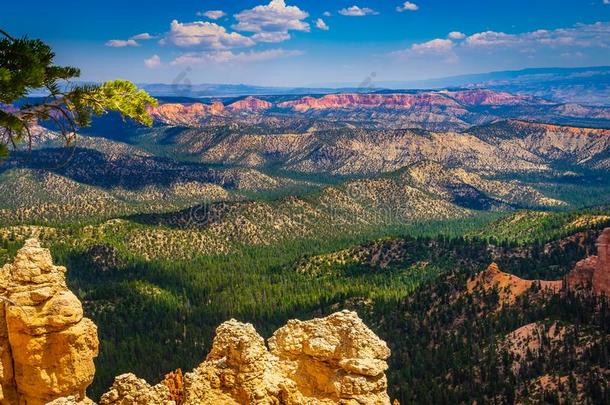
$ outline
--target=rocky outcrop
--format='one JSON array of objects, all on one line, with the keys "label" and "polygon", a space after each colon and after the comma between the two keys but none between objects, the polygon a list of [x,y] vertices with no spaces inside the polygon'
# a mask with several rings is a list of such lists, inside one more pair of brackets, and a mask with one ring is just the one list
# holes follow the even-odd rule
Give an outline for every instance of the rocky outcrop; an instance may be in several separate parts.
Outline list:
[{"label": "rocky outcrop", "polygon": [[37,240],[31,238],[17,254],[13,263],[5,265],[0,271],[0,293],[4,299],[0,309],[0,356],[2,363],[0,374],[1,396],[0,403],[8,405],[43,405],[57,398],[71,396],[76,401],[87,403],[85,391],[93,379],[95,370],[93,360],[98,354],[97,328],[92,321],[84,317],[82,305],[75,295],[66,287],[64,267],[54,266],[48,249],[41,248]]},{"label": "rocky outcrop", "polygon": [[159,405],[177,405],[171,398],[171,394],[169,389],[165,384],[161,383],[151,387],[145,380],[137,378],[134,374],[128,373],[116,377],[113,385],[110,391],[104,394],[101,399],[100,405],[148,405],[152,404]]},{"label": "rocky outcrop", "polygon": [[190,373],[184,375],[183,393],[175,392],[180,385],[172,383],[173,393],[168,389],[167,379],[154,387],[130,374],[118,376],[111,390],[102,397],[101,405],[178,404],[192,405],[211,404],[337,404],[353,405],[364,404],[390,404],[385,373],[388,367],[386,361],[390,354],[387,345],[365,326],[356,313],[348,311],[342,311],[324,318],[305,321],[292,320],[275,332],[266,345],[264,340],[251,325],[232,320],[225,322],[217,328],[211,351],[204,362]]},{"label": "rocky outcrop", "polygon": [[514,304],[517,298],[529,290],[535,285],[539,286],[543,291],[549,291],[556,292],[562,289],[562,280],[551,281],[541,280],[527,280],[508,273],[502,272],[496,263],[492,263],[486,270],[480,273],[467,282],[467,289],[469,293],[476,291],[489,291],[496,288],[498,292],[499,304],[501,306]]},{"label": "rocky outcrop", "polygon": [[543,291],[559,292],[567,287],[572,289],[610,296],[610,228],[605,228],[596,241],[597,256],[590,256],[576,263],[575,267],[565,276],[565,280],[525,280],[514,275],[502,272],[496,263],[492,263],[489,267],[472,278],[467,283],[467,289],[470,294],[476,291],[489,291],[495,288],[498,290],[499,306],[514,304],[517,298],[536,285]]},{"label": "rocky outcrop", "polygon": [[567,275],[567,283],[571,288],[578,289],[590,289],[597,294],[604,294],[610,297],[610,228],[605,228],[596,241],[597,255],[588,257],[578,262],[573,270]]},{"label": "rocky outcrop", "polygon": [[284,373],[289,381],[294,381],[298,390],[305,397],[305,401],[295,403],[323,403],[362,404],[381,404],[390,403],[386,392],[387,384],[385,373],[388,367],[386,360],[390,355],[390,351],[386,344],[364,325],[356,313],[348,311],[343,311],[324,318],[304,322],[296,320],[289,321],[287,325],[277,330],[269,340],[270,352],[279,358]]}]

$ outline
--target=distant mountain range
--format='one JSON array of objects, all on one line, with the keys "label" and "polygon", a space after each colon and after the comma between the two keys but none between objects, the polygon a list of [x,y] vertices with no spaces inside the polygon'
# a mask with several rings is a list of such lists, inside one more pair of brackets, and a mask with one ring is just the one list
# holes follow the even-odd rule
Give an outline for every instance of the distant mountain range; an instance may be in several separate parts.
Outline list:
[{"label": "distant mountain range", "polygon": [[595,67],[563,68],[533,68],[514,71],[505,71],[464,75],[416,81],[391,81],[373,82],[368,86],[362,86],[356,83],[334,83],[296,88],[251,86],[243,84],[200,84],[187,86],[180,84],[142,84],[143,88],[158,97],[190,97],[194,98],[211,97],[225,97],[251,95],[287,95],[310,94],[327,94],[341,92],[367,93],[388,90],[446,89],[465,88],[483,88],[537,96],[558,102],[572,102],[595,105],[608,105],[610,101],[610,66]]},{"label": "distant mountain range", "polygon": [[[504,71],[413,81],[388,81],[372,82],[366,86],[355,83],[331,83],[299,87],[285,87],[259,86],[244,84],[192,84],[188,82],[164,83],[140,83],[139,85],[152,95],[176,102],[184,102],[194,99],[244,97],[242,96],[321,95],[335,93],[371,93],[393,91],[410,91],[430,89],[449,89],[482,88],[536,96],[563,103],[577,103],[591,105],[610,105],[610,66],[562,68],[534,68],[512,71]],[[29,95],[33,97],[45,95],[38,90]]]}]

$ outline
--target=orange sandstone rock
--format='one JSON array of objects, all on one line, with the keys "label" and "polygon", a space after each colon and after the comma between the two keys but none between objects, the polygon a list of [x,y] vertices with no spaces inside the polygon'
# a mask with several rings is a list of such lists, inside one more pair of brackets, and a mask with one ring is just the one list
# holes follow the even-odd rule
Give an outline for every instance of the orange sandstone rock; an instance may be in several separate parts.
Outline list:
[{"label": "orange sandstone rock", "polygon": [[97,328],[91,320],[83,317],[82,305],[76,296],[68,290],[65,281],[65,267],[54,266],[49,251],[40,247],[38,240],[30,239],[18,253],[13,263],[5,265],[0,271],[0,281],[5,299],[0,318],[0,344],[2,367],[0,382],[4,398],[2,404],[41,405],[61,397],[72,396],[79,401],[86,401],[85,390],[93,380],[95,369],[93,361],[98,352]]},{"label": "orange sandstone rock", "polygon": [[[356,313],[348,311],[342,311],[323,318],[303,322],[294,320],[278,330],[268,342],[269,350],[264,340],[251,325],[232,320],[225,322],[217,328],[212,348],[205,361],[193,371],[184,375],[183,405],[239,404],[250,405],[276,404],[297,405],[304,404],[389,405],[385,372],[390,352],[386,344],[364,325]],[[130,374],[118,376],[111,390],[102,397],[101,405],[177,404],[175,395],[170,392],[178,379],[175,373],[169,375],[162,383],[152,386]]]},{"label": "orange sandstone rock", "polygon": [[500,306],[509,305],[514,303],[518,297],[530,289],[534,284],[538,284],[542,290],[560,291],[563,284],[561,280],[552,281],[538,280],[528,280],[522,279],[514,275],[502,272],[499,268],[496,263],[492,263],[486,270],[480,273],[472,279],[468,281],[467,288],[469,292],[479,289],[486,291],[496,288],[498,289]]}]

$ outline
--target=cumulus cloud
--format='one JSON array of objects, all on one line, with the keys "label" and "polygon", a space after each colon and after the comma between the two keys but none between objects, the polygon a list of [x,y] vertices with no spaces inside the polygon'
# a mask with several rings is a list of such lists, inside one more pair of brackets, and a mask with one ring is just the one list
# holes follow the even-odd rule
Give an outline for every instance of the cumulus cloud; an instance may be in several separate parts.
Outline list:
[{"label": "cumulus cloud", "polygon": [[454,44],[451,40],[447,39],[434,39],[426,42],[413,44],[411,47],[411,50],[418,53],[445,53],[452,50]]},{"label": "cumulus cloud", "polygon": [[303,11],[296,6],[287,6],[284,0],[273,0],[267,5],[260,5],[253,8],[242,11],[234,16],[238,22],[232,26],[234,30],[254,33],[253,39],[263,42],[278,42],[286,40],[290,38],[289,31],[310,31],[310,25],[304,21],[309,15],[307,12]]},{"label": "cumulus cloud", "polygon": [[[323,16],[329,17],[332,16],[332,13],[328,12],[330,11],[325,11],[323,14]],[[610,1],[610,0],[607,0],[609,1]]]},{"label": "cumulus cloud", "polygon": [[275,43],[284,41],[290,39],[290,34],[286,32],[261,32],[254,35],[250,37],[257,42]]},{"label": "cumulus cloud", "polygon": [[139,44],[133,39],[129,39],[127,40],[110,40],[105,43],[105,46],[112,47],[132,47],[139,46]]},{"label": "cumulus cloud", "polygon": [[419,8],[416,4],[409,1],[407,1],[402,4],[402,5],[396,7],[397,12],[412,11],[417,11]]},{"label": "cumulus cloud", "polygon": [[159,67],[161,64],[161,60],[159,56],[156,54],[149,58],[144,60],[144,62],[145,66],[151,69],[153,69]]},{"label": "cumulus cloud", "polygon": [[456,44],[452,40],[448,39],[437,38],[432,40],[420,43],[415,43],[406,49],[392,52],[388,56],[399,59],[418,59],[432,57],[448,63],[456,63],[459,59],[454,50]]},{"label": "cumulus cloud", "polygon": [[379,13],[372,9],[365,7],[361,8],[355,5],[350,7],[339,10],[340,15],[356,17],[362,16],[373,15],[378,15]]},{"label": "cumulus cloud", "polygon": [[517,36],[513,35],[507,34],[503,32],[485,31],[485,32],[476,33],[471,35],[466,38],[466,44],[473,46],[489,46],[508,45],[519,41]]},{"label": "cumulus cloud", "polygon": [[467,36],[463,33],[458,31],[453,31],[449,33],[448,36],[450,39],[459,40],[463,39]]},{"label": "cumulus cloud", "polygon": [[252,38],[247,37],[235,32],[229,32],[223,27],[215,23],[198,21],[190,23],[181,23],[176,20],[172,20],[170,27],[170,31],[166,36],[164,43],[168,42],[180,47],[196,47],[204,49],[221,50],[233,48],[254,46],[255,42]]},{"label": "cumulus cloud", "polygon": [[610,5],[610,0],[603,0],[603,4],[608,5]]},{"label": "cumulus cloud", "polygon": [[318,18],[316,21],[316,26],[317,28],[322,30],[327,31],[329,30],[329,26],[326,23],[322,18]]},{"label": "cumulus cloud", "polygon": [[146,33],[140,33],[129,38],[132,40],[149,40],[154,38],[155,37],[150,34],[145,32]]},{"label": "cumulus cloud", "polygon": [[206,17],[210,19],[215,20],[219,19],[225,16],[226,14],[224,11],[220,10],[207,10],[209,11],[201,12],[197,12],[196,14],[197,16]]},{"label": "cumulus cloud", "polygon": [[260,51],[235,52],[227,50],[223,51],[204,52],[196,53],[188,53],[180,56],[171,62],[171,65],[188,65],[215,64],[219,64],[233,62],[243,63],[256,62],[268,60],[303,55],[302,51],[295,50],[273,49]]}]

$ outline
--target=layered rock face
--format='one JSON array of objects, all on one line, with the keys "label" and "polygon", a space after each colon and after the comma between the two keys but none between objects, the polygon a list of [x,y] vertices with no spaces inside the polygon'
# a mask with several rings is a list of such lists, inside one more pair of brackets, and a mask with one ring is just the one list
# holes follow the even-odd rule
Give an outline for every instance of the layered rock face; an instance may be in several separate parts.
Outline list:
[{"label": "layered rock face", "polygon": [[264,110],[271,108],[273,104],[267,101],[263,100],[250,96],[235,102],[231,104],[227,107],[229,110],[254,112]]},{"label": "layered rock face", "polygon": [[307,96],[297,100],[279,103],[278,106],[284,108],[291,108],[299,112],[305,112],[310,110],[333,109],[358,108],[376,108],[399,109],[408,109],[417,106],[421,107],[428,106],[438,106],[458,108],[461,107],[456,101],[440,93],[429,92],[431,93],[403,94],[353,94],[347,93],[326,95],[319,98]]},{"label": "layered rock face", "polygon": [[[102,397],[100,405],[157,404],[182,404],[189,405],[212,404],[340,404],[389,404],[385,371],[388,367],[386,361],[390,354],[387,345],[365,326],[356,313],[348,311],[342,311],[324,318],[305,321],[292,320],[275,332],[266,345],[264,339],[257,333],[252,325],[231,320],[220,325],[217,329],[212,348],[205,361],[192,372],[184,375],[183,392],[176,392],[176,383],[168,384],[168,379],[153,387],[129,374],[118,376],[111,390]],[[172,394],[168,385],[172,385]]]},{"label": "layered rock face", "polygon": [[597,240],[596,244],[597,252],[597,256],[592,256],[578,262],[573,270],[567,277],[567,282],[570,287],[579,288],[583,287],[590,288],[597,294],[604,294],[610,297],[610,228],[605,228]]},{"label": "layered rock face", "polygon": [[221,101],[215,101],[210,104],[198,103],[183,104],[179,103],[166,103],[149,109],[150,113],[156,121],[171,125],[198,126],[202,120],[214,117],[220,117],[228,115],[238,112],[252,113],[261,112],[272,107],[272,103],[253,97],[247,97],[226,106]]},{"label": "layered rock face", "polygon": [[150,108],[149,112],[155,120],[171,125],[197,126],[201,119],[212,116],[222,115],[225,110],[224,105],[220,102],[213,102],[212,104],[194,103],[190,104],[168,103]]},{"label": "layered rock face", "polygon": [[0,357],[1,361],[0,376],[0,405],[42,405],[60,397],[71,396],[76,400],[86,402],[85,391],[93,379],[95,370],[93,360],[98,354],[97,328],[92,321],[84,317],[82,305],[75,295],[67,288],[65,280],[65,267],[54,266],[49,251],[40,247],[39,242],[31,238],[18,253],[13,263],[5,265],[0,271],[0,293],[3,299],[0,309]]}]

